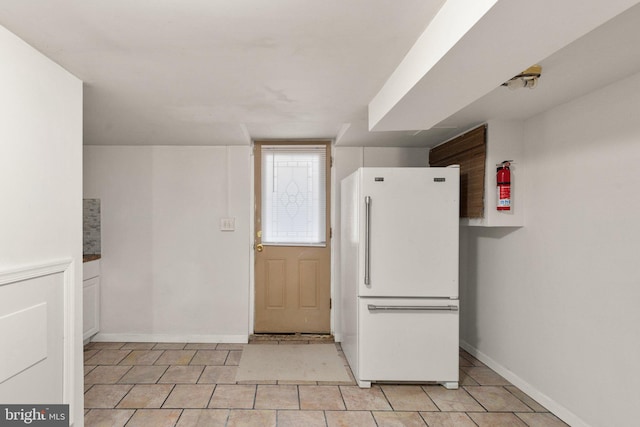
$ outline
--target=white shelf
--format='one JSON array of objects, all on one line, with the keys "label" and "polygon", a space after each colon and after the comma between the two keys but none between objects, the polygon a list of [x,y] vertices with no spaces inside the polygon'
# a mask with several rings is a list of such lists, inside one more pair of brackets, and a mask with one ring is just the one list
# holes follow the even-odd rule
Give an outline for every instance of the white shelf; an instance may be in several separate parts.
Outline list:
[{"label": "white shelf", "polygon": [[[487,122],[487,138],[484,191],[484,218],[460,218],[460,224],[466,226],[497,227],[524,227],[524,200],[525,194],[523,180],[525,172],[523,154],[523,121],[514,121],[495,120]],[[512,160],[511,169],[511,211],[500,211],[496,209],[497,200],[496,165],[505,160]]]}]

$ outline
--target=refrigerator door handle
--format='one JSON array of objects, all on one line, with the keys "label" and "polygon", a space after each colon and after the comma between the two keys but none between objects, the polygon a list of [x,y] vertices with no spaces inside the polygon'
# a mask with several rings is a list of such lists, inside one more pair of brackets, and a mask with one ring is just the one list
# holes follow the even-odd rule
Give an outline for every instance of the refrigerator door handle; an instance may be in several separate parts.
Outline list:
[{"label": "refrigerator door handle", "polygon": [[371,197],[366,195],[365,200],[365,238],[364,247],[365,253],[364,270],[365,268],[364,277],[364,285],[370,285],[370,226],[371,204]]},{"label": "refrigerator door handle", "polygon": [[458,311],[458,307],[454,305],[438,306],[400,306],[380,305],[368,304],[367,307],[369,311]]}]

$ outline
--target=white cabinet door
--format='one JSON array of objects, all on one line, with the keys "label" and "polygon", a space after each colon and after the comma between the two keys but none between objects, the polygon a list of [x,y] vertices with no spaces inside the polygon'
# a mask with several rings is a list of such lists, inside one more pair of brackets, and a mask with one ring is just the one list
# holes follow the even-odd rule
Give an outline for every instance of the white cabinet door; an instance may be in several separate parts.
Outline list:
[{"label": "white cabinet door", "polygon": [[100,271],[101,261],[99,260],[95,260],[93,261],[83,262],[83,280],[87,280],[96,277],[100,275]]},{"label": "white cabinet door", "polygon": [[87,339],[99,332],[100,288],[100,284],[99,277],[95,277],[83,281],[83,340]]},{"label": "white cabinet door", "polygon": [[410,381],[421,382],[428,381],[458,383],[459,331],[459,301],[443,299],[406,299],[360,298],[359,305],[359,368],[357,374],[358,380],[367,381]]}]

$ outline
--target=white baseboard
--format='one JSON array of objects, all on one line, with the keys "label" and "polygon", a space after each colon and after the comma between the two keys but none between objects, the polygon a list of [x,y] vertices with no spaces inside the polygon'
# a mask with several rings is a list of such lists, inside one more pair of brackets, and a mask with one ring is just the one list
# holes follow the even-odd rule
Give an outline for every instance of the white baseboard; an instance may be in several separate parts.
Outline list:
[{"label": "white baseboard", "polygon": [[99,333],[90,340],[97,342],[160,342],[167,343],[171,342],[182,343],[248,343],[248,335],[203,335],[181,334],[137,334]]},{"label": "white baseboard", "polygon": [[547,409],[567,424],[573,427],[590,427],[589,425],[568,409],[549,397],[539,390],[502,365],[464,341],[460,339],[460,346],[469,353],[485,364]]}]

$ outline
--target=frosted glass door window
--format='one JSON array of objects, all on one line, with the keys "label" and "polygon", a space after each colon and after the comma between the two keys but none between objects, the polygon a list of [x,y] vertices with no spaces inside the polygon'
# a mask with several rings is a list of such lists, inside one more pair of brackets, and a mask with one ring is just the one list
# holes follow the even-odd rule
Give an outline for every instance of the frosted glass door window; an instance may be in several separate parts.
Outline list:
[{"label": "frosted glass door window", "polygon": [[308,146],[268,146],[262,145],[262,244],[326,245],[326,153],[327,149],[326,145]]}]

